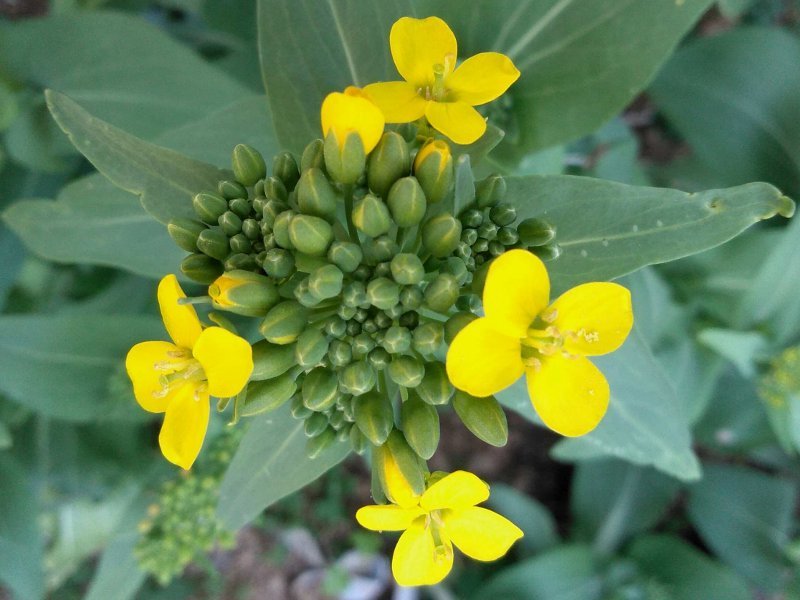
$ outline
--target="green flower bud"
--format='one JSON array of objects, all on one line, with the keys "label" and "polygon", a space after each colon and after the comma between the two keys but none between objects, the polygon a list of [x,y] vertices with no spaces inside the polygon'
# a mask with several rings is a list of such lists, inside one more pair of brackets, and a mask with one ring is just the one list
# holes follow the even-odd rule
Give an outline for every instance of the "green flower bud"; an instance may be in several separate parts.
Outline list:
[{"label": "green flower bud", "polygon": [[250,272],[237,270],[224,273],[211,284],[208,289],[214,308],[252,317],[263,316],[278,302],[279,298],[278,292],[274,284],[267,277]]},{"label": "green flower bud", "polygon": [[237,198],[230,200],[228,204],[231,211],[235,214],[241,219],[245,219],[251,214],[252,210],[252,206],[249,200],[242,198]]},{"label": "green flower bud", "polygon": [[282,201],[274,199],[271,199],[266,201],[262,210],[263,223],[272,228],[274,225],[278,215],[285,211],[290,211],[289,205]]},{"label": "green flower bud", "polygon": [[304,424],[304,430],[307,437],[314,437],[322,433],[328,426],[328,419],[323,413],[316,412],[307,417]]},{"label": "green flower bud", "polygon": [[322,217],[331,217],[336,211],[338,200],[338,194],[319,168],[312,168],[305,171],[300,178],[297,188],[297,202],[302,213]]},{"label": "green flower bud", "polygon": [[479,238],[472,246],[472,251],[476,253],[482,253],[488,251],[489,243],[487,239]]},{"label": "green flower bud", "polygon": [[379,263],[389,261],[399,252],[399,248],[396,242],[389,237],[384,235],[367,242],[364,247],[367,253],[374,261]]},{"label": "green flower bud", "polygon": [[273,236],[274,234],[276,244],[281,247],[290,250],[294,248],[289,232],[289,225],[296,215],[295,211],[287,210],[278,214],[273,225]]},{"label": "green flower bud", "polygon": [[297,390],[296,378],[290,373],[286,373],[276,378],[260,381],[252,381],[248,384],[244,403],[239,410],[240,416],[247,417],[274,410],[280,407],[294,395]]},{"label": "green flower bud", "polygon": [[223,180],[218,183],[218,191],[227,201],[236,198],[247,198],[248,196],[246,188],[241,184],[235,181],[227,181]]},{"label": "green flower bud", "polygon": [[267,199],[280,201],[284,203],[288,201],[288,192],[283,182],[275,176],[269,176],[264,183],[264,192]]},{"label": "green flower bud", "polygon": [[370,352],[368,356],[369,363],[377,370],[381,371],[387,367],[391,359],[391,357],[387,351],[383,348],[376,348]]},{"label": "green flower bud", "polygon": [[383,444],[387,439],[394,426],[394,420],[392,403],[387,395],[377,392],[372,392],[357,399],[354,406],[355,422],[359,429],[371,443],[377,446]]},{"label": "green flower bud", "polygon": [[222,265],[216,260],[204,254],[195,253],[185,257],[181,263],[180,268],[181,272],[189,278],[199,283],[207,285],[213,282],[223,271]]},{"label": "green flower bud", "polygon": [[399,317],[399,322],[400,326],[410,329],[416,328],[419,323],[419,317],[418,313],[414,311],[402,312],[396,315],[395,313],[399,311],[403,311],[404,309],[400,304],[391,309],[388,313],[390,317],[395,318]]},{"label": "green flower bud", "polygon": [[441,140],[432,140],[421,148],[414,161],[414,173],[426,195],[427,199],[430,203],[435,203],[444,199],[452,189],[454,180],[454,173],[453,158],[448,144]]},{"label": "green flower bud", "polygon": [[416,327],[413,333],[413,348],[422,355],[432,355],[440,349],[444,339],[444,326],[440,323],[436,321],[429,321]]},{"label": "green flower bud", "polygon": [[549,243],[555,238],[556,232],[555,227],[545,221],[535,218],[530,218],[522,221],[517,227],[520,242],[525,246],[541,246]]},{"label": "green flower bud", "polygon": [[324,170],[325,166],[324,161],[324,142],[320,139],[315,139],[306,146],[301,157],[301,173],[312,168],[318,168]]},{"label": "green flower bud", "polygon": [[326,169],[335,181],[345,184],[353,184],[358,180],[364,171],[366,163],[366,153],[360,135],[356,132],[349,132],[341,148],[332,129],[325,138],[323,149]]},{"label": "green flower bud", "polygon": [[409,310],[414,310],[418,308],[422,305],[423,297],[423,291],[416,286],[407,286],[402,289],[399,298],[403,308]]},{"label": "green flower bud", "polygon": [[[356,311],[355,315],[354,315],[353,319],[361,323],[364,323],[368,316],[368,313],[362,305]],[[366,307],[369,307],[368,303]]]},{"label": "green flower bud", "polygon": [[248,254],[252,249],[252,245],[249,239],[242,233],[238,233],[230,238],[229,243],[230,248],[232,253],[241,253]]},{"label": "green flower bud", "polygon": [[171,219],[167,227],[170,236],[178,247],[188,252],[195,252],[197,249],[197,241],[200,234],[207,229],[204,224],[190,219],[181,218]]},{"label": "green flower bud", "polygon": [[285,345],[281,345],[273,344],[263,339],[252,346],[254,368],[250,379],[256,381],[270,379],[277,377],[287,372],[290,368],[296,364],[294,345],[289,344]]},{"label": "green flower bud", "polygon": [[[469,246],[470,246],[476,242],[478,238],[478,230],[471,228],[467,229],[462,229],[461,242]],[[462,225],[463,227],[463,220]]]},{"label": "green flower bud", "polygon": [[262,236],[259,223],[255,219],[251,218],[246,218],[242,223],[242,232],[249,240],[253,241],[257,240]]},{"label": "green flower bud", "polygon": [[236,180],[245,186],[252,186],[258,181],[266,176],[266,164],[261,154],[253,148],[244,144],[239,144],[234,147],[232,155],[232,167]]},{"label": "green flower bud", "polygon": [[253,187],[254,196],[257,197],[254,199],[261,199],[265,200],[265,183],[264,179],[261,179],[255,183]]},{"label": "green flower bud", "polygon": [[351,446],[354,452],[358,454],[363,454],[366,450],[369,443],[367,439],[360,431],[357,427],[352,427],[349,433]]},{"label": "green flower bud", "polygon": [[342,367],[348,365],[352,360],[353,355],[352,352],[351,345],[340,340],[332,340],[328,350],[328,359],[334,367]]},{"label": "green flower bud", "polygon": [[329,346],[329,340],[319,329],[311,328],[302,332],[297,339],[295,346],[295,356],[298,364],[305,368],[313,367],[321,362],[327,353]]},{"label": "green flower bud", "polygon": [[225,260],[230,253],[230,249],[228,237],[220,230],[216,228],[202,230],[198,236],[196,244],[197,248],[204,254],[220,261]]},{"label": "green flower bud", "polygon": [[461,222],[450,214],[446,213],[441,213],[428,220],[422,227],[422,242],[424,247],[435,257],[440,258],[450,255],[456,248],[460,242],[461,230]]},{"label": "green flower bud", "polygon": [[421,222],[426,212],[427,202],[422,188],[416,178],[411,176],[400,179],[394,183],[388,193],[387,204],[393,219],[399,227],[411,227]]},{"label": "green flower bud", "polygon": [[354,337],[360,334],[362,329],[361,324],[355,321],[348,321],[346,329],[346,334],[349,336]]},{"label": "green flower bud", "polygon": [[276,279],[281,279],[289,276],[294,270],[295,261],[291,252],[281,248],[274,248],[266,252],[263,264],[264,271],[270,276]]},{"label": "green flower bud", "polygon": [[497,241],[490,242],[488,250],[490,255],[493,257],[497,257],[504,253],[506,249],[504,245]]},{"label": "green flower bud", "polygon": [[311,415],[312,411],[306,407],[303,402],[302,397],[299,393],[291,399],[290,408],[293,417],[299,419],[305,419]]},{"label": "green flower bud", "polygon": [[367,173],[367,180],[370,189],[381,197],[385,197],[392,185],[400,178],[408,174],[410,170],[410,156],[407,143],[402,136],[394,132],[386,132],[370,155]]},{"label": "green flower bud", "polygon": [[415,357],[402,355],[404,356],[395,356],[387,368],[387,373],[392,380],[399,385],[408,388],[413,388],[419,385],[425,373],[425,368],[422,362]]},{"label": "green flower bud", "polygon": [[457,414],[466,427],[479,439],[493,446],[501,447],[506,445],[508,437],[508,429],[506,416],[499,402],[492,396],[484,398],[477,398],[458,389],[453,399],[453,406]]},{"label": "green flower bud", "polygon": [[339,317],[334,317],[329,320],[325,326],[325,330],[327,334],[335,338],[340,339],[345,336],[346,332],[347,323]]},{"label": "green flower bud", "polygon": [[331,245],[328,251],[328,259],[345,273],[351,273],[357,269],[363,258],[363,254],[359,245],[351,242],[335,241]]},{"label": "green flower bud", "polygon": [[352,275],[355,280],[364,282],[368,281],[371,277],[372,271],[370,267],[364,264],[357,266],[356,270],[352,272]]},{"label": "green flower bud", "polygon": [[403,403],[401,409],[400,421],[406,440],[413,450],[423,459],[428,460],[433,456],[438,446],[440,434],[440,425],[438,413],[435,408],[416,397],[411,397]]},{"label": "green flower bud", "polygon": [[226,271],[243,270],[248,271],[257,269],[258,267],[255,261],[255,258],[247,254],[238,253],[227,256],[229,257],[224,262],[224,270]]},{"label": "green flower bud", "polygon": [[507,187],[505,180],[502,176],[495,174],[487,177],[476,184],[476,200],[479,208],[484,208],[494,206],[503,200],[505,196]]},{"label": "green flower bud", "polygon": [[457,280],[452,274],[446,273],[440,273],[434,280],[429,283],[424,292],[424,296],[425,304],[431,309],[440,313],[446,313],[453,305],[458,297],[460,290]]},{"label": "green flower bud", "polygon": [[342,291],[343,275],[341,271],[334,265],[329,264],[318,268],[309,276],[309,288],[313,294],[319,298],[323,299],[335,297]]},{"label": "green flower bud", "polygon": [[367,362],[360,360],[347,365],[340,373],[339,383],[342,390],[346,393],[356,396],[360,396],[366,393],[374,387],[377,380],[377,376],[372,366]]},{"label": "green flower bud", "polygon": [[416,254],[404,253],[395,256],[391,261],[390,266],[392,277],[398,284],[405,285],[414,285],[420,283],[423,279],[425,274],[425,270],[421,260]]},{"label": "green flower bud", "polygon": [[491,222],[485,222],[477,229],[478,237],[483,240],[490,241],[494,240],[497,236],[499,229],[495,223]]},{"label": "green flower bud", "polygon": [[462,213],[460,219],[464,227],[475,229],[482,225],[484,220],[482,211],[475,209],[468,209]]},{"label": "green flower bud", "polygon": [[446,372],[445,365],[439,361],[426,364],[425,374],[421,382],[414,390],[424,402],[433,405],[442,405],[447,403],[450,399],[454,392],[454,388],[450,382]]},{"label": "green flower bud", "polygon": [[219,217],[228,210],[228,204],[227,200],[217,194],[209,193],[199,193],[193,197],[192,202],[194,210],[198,217],[205,223],[213,225],[218,223]]},{"label": "green flower bud", "polygon": [[333,239],[333,231],[331,226],[328,222],[321,218],[309,215],[299,214],[292,218],[288,227],[288,231],[291,242],[295,248],[304,253],[314,256],[321,256],[325,254]]},{"label": "green flower bud", "polygon": [[462,285],[468,273],[468,269],[464,260],[457,257],[448,257],[444,262],[444,264],[441,269],[444,272],[452,274],[460,285]]},{"label": "green flower bud", "polygon": [[507,227],[502,227],[498,233],[497,240],[499,242],[505,246],[511,246],[515,244],[519,241],[519,235],[517,230],[511,227],[505,226]]},{"label": "green flower bud", "polygon": [[346,307],[358,307],[367,302],[367,296],[366,287],[363,282],[355,281],[347,284],[344,288],[342,294],[342,301]]},{"label": "green flower bud", "polygon": [[273,160],[273,174],[282,181],[287,189],[294,189],[300,177],[300,174],[296,160],[290,152],[283,151],[276,155]]},{"label": "green flower bud", "polygon": [[392,326],[387,329],[381,344],[385,350],[391,354],[397,354],[405,352],[411,347],[411,334],[407,328],[398,326]]},{"label": "green flower bud", "polygon": [[477,312],[481,307],[481,300],[476,294],[464,294],[457,299],[456,304],[456,308],[460,311]]},{"label": "green flower bud", "polygon": [[352,220],[357,229],[370,237],[377,237],[389,231],[393,222],[386,204],[373,194],[368,194],[356,202],[352,212]]},{"label": "green flower bud", "polygon": [[451,344],[458,332],[471,322],[478,318],[475,314],[468,312],[458,312],[450,317],[446,322],[444,327],[445,333],[445,340],[448,345]]},{"label": "green flower bud", "polygon": [[383,329],[388,328],[392,324],[393,320],[392,318],[388,316],[385,312],[380,312],[374,315],[374,321],[378,327],[378,328]]},{"label": "green flower bud", "polygon": [[385,278],[378,278],[371,280],[367,286],[367,298],[370,304],[380,309],[387,309],[392,307],[399,302],[399,287],[395,282]]},{"label": "green flower bud", "polygon": [[375,348],[375,342],[371,335],[364,333],[360,333],[354,337],[351,346],[354,354],[359,357],[365,356]]},{"label": "green flower bud", "polygon": [[311,308],[316,306],[320,303],[322,299],[316,296],[310,289],[308,277],[305,277],[297,283],[293,291],[294,296],[300,304],[306,307]]},{"label": "green flower bud", "polygon": [[556,243],[550,243],[544,245],[532,247],[530,250],[532,252],[542,260],[545,262],[555,260],[560,257],[563,251],[560,245]]},{"label": "green flower bud", "polygon": [[306,443],[305,452],[309,459],[315,459],[336,442],[337,437],[334,429],[330,427],[327,427],[320,433],[310,438]]},{"label": "green flower bud", "polygon": [[241,232],[242,223],[242,219],[232,211],[227,211],[219,217],[218,222],[223,232],[230,237]]},{"label": "green flower bud", "polygon": [[501,227],[511,225],[516,219],[516,209],[510,204],[504,203],[500,203],[491,208],[489,215],[492,222]]},{"label": "green flower bud", "polygon": [[275,305],[267,314],[259,328],[262,335],[270,342],[282,345],[294,342],[304,330],[307,324],[308,310],[296,301],[288,300]]},{"label": "green flower bud", "polygon": [[339,396],[338,385],[338,379],[335,373],[325,368],[318,367],[307,374],[302,385],[302,394],[304,405],[312,411],[321,412],[326,410],[335,404]]}]

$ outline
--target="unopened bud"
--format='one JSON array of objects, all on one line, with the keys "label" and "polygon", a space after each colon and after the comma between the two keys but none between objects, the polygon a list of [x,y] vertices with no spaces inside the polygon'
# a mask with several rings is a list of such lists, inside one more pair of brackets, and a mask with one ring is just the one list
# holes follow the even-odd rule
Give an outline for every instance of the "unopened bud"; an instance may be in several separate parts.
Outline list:
[{"label": "unopened bud", "polygon": [[392,380],[399,385],[408,388],[413,388],[419,385],[425,373],[425,368],[422,362],[417,358],[410,356],[403,355],[401,356],[395,356],[392,360],[387,369],[387,373]]},{"label": "unopened bud", "polygon": [[294,189],[300,177],[300,174],[296,160],[290,152],[283,151],[276,155],[273,160],[273,174],[281,180],[287,189]]},{"label": "unopened bud", "polygon": [[366,393],[374,387],[377,380],[377,376],[372,366],[366,362],[361,360],[352,363],[347,366],[340,372],[339,383],[342,391],[356,396],[360,396]]},{"label": "unopened bud", "polygon": [[240,183],[245,186],[252,186],[258,181],[266,176],[266,165],[262,155],[255,149],[250,146],[243,144],[239,144],[234,147],[232,155],[232,166],[235,178]]},{"label": "unopened bud", "polygon": [[400,178],[408,174],[410,170],[410,157],[407,143],[402,136],[394,132],[385,132],[375,149],[370,153],[367,177],[369,188],[379,196],[385,197],[392,185]]},{"label": "unopened bud", "polygon": [[214,308],[252,317],[264,316],[272,306],[278,302],[279,298],[278,292],[275,286],[268,277],[247,271],[231,271],[223,274],[212,283],[208,289]]},{"label": "unopened bud", "polygon": [[390,501],[404,506],[412,503],[425,490],[425,476],[427,469],[416,453],[411,447],[402,433],[395,428],[390,434],[386,442],[373,455],[379,469],[378,476],[384,492]]},{"label": "unopened bud", "polygon": [[416,178],[409,176],[398,180],[394,183],[388,193],[387,204],[393,219],[399,227],[411,227],[421,222],[424,217],[427,206],[427,201],[422,188]]},{"label": "unopened bud", "polygon": [[423,292],[416,286],[407,286],[402,289],[399,297],[402,307],[407,310],[414,310],[418,308],[422,305],[423,297]]},{"label": "unopened bud", "polygon": [[239,414],[244,417],[252,416],[277,409],[290,399],[295,393],[297,389],[295,378],[292,374],[286,373],[276,378],[260,381],[251,381],[248,385],[244,403],[241,407]]},{"label": "unopened bud", "polygon": [[308,458],[313,460],[323,453],[327,449],[333,445],[336,441],[336,433],[334,429],[330,427],[326,427],[323,431],[318,434],[311,437],[306,443],[305,451]]},{"label": "unopened bud", "polygon": [[249,240],[254,241],[261,237],[261,233],[259,223],[255,219],[251,218],[246,218],[242,223],[242,232]]},{"label": "unopened bud", "polygon": [[464,425],[479,439],[493,446],[501,447],[506,445],[508,437],[508,427],[505,413],[497,400],[492,396],[484,398],[478,398],[470,395],[458,389],[453,399],[453,407]]},{"label": "unopened bud", "polygon": [[390,266],[392,277],[398,284],[405,285],[414,285],[421,282],[425,274],[425,270],[421,260],[416,254],[404,253],[395,256],[391,261]]},{"label": "unopened bud", "polygon": [[336,212],[338,195],[321,170],[317,168],[312,168],[305,171],[300,178],[297,187],[297,202],[302,213],[323,217],[329,217]]},{"label": "unopened bud", "polygon": [[329,346],[329,340],[319,329],[311,328],[302,332],[295,343],[295,356],[298,364],[305,368],[313,367],[321,362],[327,353]]},{"label": "unopened bud", "polygon": [[438,362],[428,363],[426,367],[425,374],[421,382],[414,390],[424,402],[433,405],[442,405],[447,403],[450,399],[454,392],[454,388],[450,382],[446,372],[445,364]]},{"label": "unopened bud", "polygon": [[459,312],[452,315],[446,322],[444,327],[445,333],[445,340],[447,344],[451,344],[456,335],[471,322],[478,318],[476,314],[469,312]]},{"label": "unopened bud", "polygon": [[254,257],[248,254],[237,253],[229,255],[227,259],[224,262],[224,271],[230,271],[239,270],[252,271],[257,270],[258,267]]},{"label": "unopened bud", "polygon": [[333,179],[340,183],[347,184],[354,184],[363,173],[366,163],[366,155],[362,139],[357,132],[351,131],[346,137],[342,146],[340,146],[332,129],[325,138],[323,149],[326,169]]},{"label": "unopened bud", "polygon": [[364,245],[366,253],[375,261],[379,263],[389,261],[399,252],[399,248],[396,242],[388,236],[384,235],[369,241]]},{"label": "unopened bud", "polygon": [[505,246],[511,246],[515,244],[519,241],[519,235],[517,230],[512,227],[506,226],[507,227],[502,227],[498,233],[497,241]]},{"label": "unopened bud", "polygon": [[351,345],[340,340],[333,340],[330,344],[327,356],[332,366],[341,367],[348,365],[352,360],[353,355],[352,352]]},{"label": "unopened bud", "polygon": [[293,217],[289,223],[288,230],[289,235],[292,245],[300,251],[313,256],[321,256],[325,254],[333,239],[333,231],[331,225],[322,218],[309,215],[300,214]]},{"label": "unopened bud", "polygon": [[278,215],[289,210],[289,205],[282,201],[273,199],[265,201],[262,211],[262,224],[265,224],[268,228],[273,228]]},{"label": "unopened bud", "polygon": [[452,274],[446,273],[440,273],[434,280],[429,283],[424,292],[424,296],[425,304],[434,311],[441,313],[446,313],[453,305],[458,297],[460,289],[457,280]]},{"label": "unopened bud", "polygon": [[516,220],[517,215],[516,210],[511,204],[505,203],[500,203],[491,208],[489,215],[492,222],[496,224],[497,226],[502,227],[510,225]]},{"label": "unopened bud", "polygon": [[267,274],[276,279],[281,279],[289,276],[294,271],[295,259],[290,251],[280,248],[274,248],[267,251],[263,263],[263,269]]},{"label": "unopened bud", "polygon": [[306,146],[301,157],[301,173],[311,168],[319,168],[324,170],[325,167],[323,150],[324,144],[321,139],[315,139]]},{"label": "unopened bud", "polygon": [[229,241],[229,245],[232,253],[242,253],[246,254],[251,252],[252,248],[251,241],[242,233],[238,233],[231,237]]},{"label": "unopened bud", "polygon": [[360,357],[365,356],[375,348],[375,342],[370,334],[362,333],[354,337],[352,344],[352,350],[356,356]]},{"label": "unopened bud", "polygon": [[357,229],[370,237],[374,238],[388,232],[392,224],[392,220],[388,209],[385,203],[373,194],[367,194],[355,203],[352,213],[352,220]]},{"label": "unopened bud", "polygon": [[391,326],[386,331],[381,344],[385,350],[391,354],[398,354],[406,352],[411,347],[411,334],[407,328],[399,326]]},{"label": "unopened bud", "polygon": [[456,248],[460,242],[461,231],[462,227],[460,221],[448,213],[442,213],[429,219],[422,227],[422,242],[424,247],[435,257],[440,258],[450,255]]},{"label": "unopened bud", "polygon": [[365,436],[361,433],[357,426],[351,428],[349,433],[351,448],[358,454],[363,454],[366,450],[369,444],[369,442]]},{"label": "unopened bud", "polygon": [[237,215],[241,219],[245,219],[251,214],[252,210],[252,205],[249,200],[242,198],[237,198],[230,200],[228,204],[231,211]]},{"label": "unopened bud", "polygon": [[290,405],[290,410],[293,417],[299,419],[305,419],[311,415],[312,411],[303,405],[302,397],[300,394],[296,394],[291,400]]},{"label": "unopened bud", "polygon": [[311,410],[317,412],[325,411],[336,403],[339,396],[338,385],[338,379],[335,373],[327,369],[319,367],[309,372],[304,379],[302,386],[302,395],[304,405]]},{"label": "unopened bud", "polygon": [[505,196],[507,187],[505,180],[502,176],[495,174],[487,177],[476,184],[476,200],[479,208],[484,208],[494,206],[503,200]]},{"label": "unopened bud", "polygon": [[531,247],[529,250],[542,260],[546,262],[555,260],[560,257],[563,251],[560,245],[556,243],[549,243],[544,245]]},{"label": "unopened bud", "polygon": [[222,230],[227,236],[231,237],[241,232],[242,220],[239,216],[232,211],[228,210],[219,217],[218,222]]},{"label": "unopened bud", "polygon": [[392,403],[387,395],[377,392],[373,392],[356,399],[354,404],[355,422],[362,433],[376,446],[383,444],[387,439],[394,426],[394,419]]},{"label": "unopened bud", "polygon": [[351,242],[335,241],[331,245],[328,251],[328,259],[345,273],[351,273],[357,269],[363,258],[363,253],[359,245]]},{"label": "unopened bud", "polygon": [[299,303],[308,308],[316,307],[320,303],[322,299],[318,297],[310,290],[308,278],[306,275],[297,284],[294,288],[293,294]]},{"label": "unopened bud", "polygon": [[390,363],[391,357],[387,351],[384,348],[380,347],[371,351],[368,356],[369,363],[377,370],[380,371],[384,370],[388,365]]},{"label": "unopened bud", "polygon": [[220,216],[228,210],[228,203],[226,199],[216,194],[210,193],[200,193],[193,196],[192,203],[195,212],[200,219],[205,223],[213,225],[217,224]]},{"label": "unopened bud", "polygon": [[265,195],[268,200],[275,200],[283,202],[287,202],[288,198],[288,192],[282,180],[281,180],[274,176],[269,176],[264,183],[264,191]]},{"label": "unopened bud", "polygon": [[273,225],[273,233],[276,244],[281,247],[287,249],[293,249],[294,247],[289,234],[289,225],[296,215],[295,211],[287,210],[277,215]]},{"label": "unopened bud", "polygon": [[434,407],[418,398],[412,396],[401,405],[401,425],[406,440],[417,455],[426,460],[432,457],[438,446],[440,434],[440,426],[438,413]]},{"label": "unopened bud", "polygon": [[288,344],[295,341],[306,327],[308,310],[298,302],[289,300],[280,303],[270,309],[259,328],[262,335],[269,341],[276,344]]},{"label": "unopened bud", "polygon": [[444,340],[444,327],[441,323],[434,321],[429,321],[416,327],[413,334],[413,346],[416,351],[424,355],[432,355],[439,350]]},{"label": "unopened bud", "polygon": [[343,338],[346,334],[347,323],[342,319],[338,317],[333,317],[326,323],[325,328],[326,333],[332,337],[338,339]]},{"label": "unopened bud", "polygon": [[540,219],[534,218],[522,220],[517,227],[520,242],[525,246],[541,246],[547,244],[553,240],[556,234],[556,228],[549,223]]},{"label": "unopened bud", "polygon": [[254,368],[250,378],[255,381],[275,378],[285,373],[296,364],[295,354],[293,345],[279,345],[271,343],[265,340],[262,340],[253,345],[252,353]]},{"label": "unopened bud", "polygon": [[473,208],[467,210],[462,213],[460,219],[464,227],[472,228],[475,229],[481,225],[482,225],[484,220],[482,211]]},{"label": "unopened bud", "polygon": [[426,195],[428,202],[435,203],[444,199],[453,188],[454,175],[453,158],[448,144],[441,140],[433,140],[421,148],[414,161],[414,173]]},{"label": "unopened bud", "polygon": [[220,261],[225,260],[230,253],[230,249],[228,237],[220,230],[216,228],[202,230],[198,236],[196,243],[197,248],[204,254]]},{"label": "unopened bud", "polygon": [[190,219],[181,218],[171,219],[167,227],[168,233],[178,247],[188,252],[195,252],[197,249],[197,241],[200,234],[207,229],[204,224]]},{"label": "unopened bud", "polygon": [[222,265],[216,260],[204,254],[195,253],[185,257],[181,263],[180,268],[181,272],[194,281],[207,285],[213,282],[223,271]]},{"label": "unopened bud", "polygon": [[319,298],[323,299],[335,297],[342,291],[343,275],[341,270],[334,265],[329,264],[318,268],[310,274],[308,282],[310,291]]},{"label": "unopened bud", "polygon": [[324,414],[316,412],[312,414],[305,419],[304,426],[304,431],[307,437],[314,437],[322,433],[328,426],[328,419]]},{"label": "unopened bud", "polygon": [[371,280],[367,286],[367,300],[374,306],[380,309],[387,309],[392,307],[399,302],[399,286],[392,280],[385,278],[378,278]]},{"label": "unopened bud", "polygon": [[241,184],[235,181],[229,181],[223,180],[218,183],[218,191],[227,201],[236,198],[247,198],[248,196],[246,188]]}]

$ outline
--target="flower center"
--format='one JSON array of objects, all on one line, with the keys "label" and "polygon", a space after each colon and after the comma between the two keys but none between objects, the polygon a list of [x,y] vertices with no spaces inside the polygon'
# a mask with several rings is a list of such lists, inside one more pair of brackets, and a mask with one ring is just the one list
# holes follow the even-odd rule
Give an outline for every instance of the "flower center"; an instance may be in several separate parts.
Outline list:
[{"label": "flower center", "polygon": [[434,543],[434,562],[451,561],[453,551],[451,545],[445,541],[444,532],[444,522],[442,518],[441,511],[435,510],[428,513],[426,525],[430,530]]},{"label": "flower center", "polygon": [[159,380],[161,388],[153,393],[154,398],[162,398],[187,384],[192,384],[195,389],[195,400],[199,400],[200,394],[207,388],[206,377],[202,365],[192,355],[188,349],[180,349],[167,352],[167,359],[154,363],[153,368],[161,374]]},{"label": "flower center", "polygon": [[548,309],[540,315],[526,332],[526,337],[521,339],[523,363],[527,366],[537,369],[541,366],[541,361],[543,357],[559,354],[567,358],[576,358],[576,356],[570,353],[563,347],[566,340],[580,340],[590,343],[596,343],[600,340],[599,332],[582,328],[576,331],[561,331],[552,324],[558,316],[558,311],[554,309]]},{"label": "flower center", "polygon": [[417,90],[418,94],[428,100],[432,100],[438,102],[442,102],[446,100],[447,92],[445,85],[445,74],[452,71],[452,66],[455,61],[455,56],[451,54],[445,55],[443,63],[438,63],[433,66],[433,72],[434,78],[433,83]]}]

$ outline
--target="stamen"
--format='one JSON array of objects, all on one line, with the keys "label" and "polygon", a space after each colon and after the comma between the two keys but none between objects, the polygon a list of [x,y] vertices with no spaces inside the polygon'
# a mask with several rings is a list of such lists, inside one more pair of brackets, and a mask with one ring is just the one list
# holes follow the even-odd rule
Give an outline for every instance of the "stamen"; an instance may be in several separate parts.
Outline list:
[{"label": "stamen", "polygon": [[444,80],[445,66],[441,64],[437,64],[433,66],[434,78],[434,82],[432,88],[432,99],[436,101],[440,101],[444,100],[446,92],[444,84]]},{"label": "stamen", "polygon": [[557,319],[558,315],[558,309],[549,309],[540,314],[540,318],[547,323],[552,323]]}]

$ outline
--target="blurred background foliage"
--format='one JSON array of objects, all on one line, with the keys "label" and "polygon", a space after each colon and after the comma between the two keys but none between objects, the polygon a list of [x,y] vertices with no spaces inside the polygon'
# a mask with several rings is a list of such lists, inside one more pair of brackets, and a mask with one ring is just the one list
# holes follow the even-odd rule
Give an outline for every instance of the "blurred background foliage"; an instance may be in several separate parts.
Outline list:
[{"label": "blurred background foliage", "polygon": [[[234,143],[250,143],[269,157],[283,147],[296,151],[317,134],[320,97],[347,79],[361,85],[393,74],[381,27],[411,9],[448,19],[467,52],[494,48],[510,54],[524,74],[506,101],[489,107],[491,122],[507,132],[489,168],[515,174],[571,174],[692,191],[766,180],[793,198],[800,198],[800,3],[793,0],[685,0],[682,13],[665,1],[509,2],[461,3],[451,0],[382,3],[261,0],[256,3],[219,0],[0,0],[0,307],[0,598],[367,598],[391,597],[386,547],[378,536],[357,530],[351,515],[370,499],[368,477],[359,462],[349,459],[304,489],[262,510],[343,458],[338,455],[316,473],[297,473],[283,489],[223,472],[240,439],[218,423],[213,448],[193,473],[178,475],[157,456],[155,424],[136,407],[121,361],[128,347],[161,331],[153,298],[154,279],[177,268],[181,253],[133,195],[114,186],[76,152],[47,111],[43,89],[62,91],[94,115],[131,134],[211,164],[226,165]],[[644,269],[622,279],[633,291],[639,335],[626,372],[640,401],[634,420],[622,421],[611,440],[561,440],[512,414],[509,446],[486,450],[453,417],[443,425],[454,432],[432,464],[441,469],[469,468],[492,484],[492,505],[523,527],[525,538],[501,563],[460,565],[441,587],[395,597],[657,600],[800,599],[800,533],[798,529],[798,454],[800,440],[800,223],[778,219],[756,225],[730,243],[678,261]],[[264,444],[243,444],[240,455],[270,456],[270,468],[289,474],[304,439],[276,451],[271,422],[255,421]],[[351,57],[358,70],[348,72],[341,45],[342,27],[360,40]],[[145,194],[169,195],[156,176]],[[258,517],[237,535],[231,529]],[[668,419],[657,410],[670,404]]]}]

